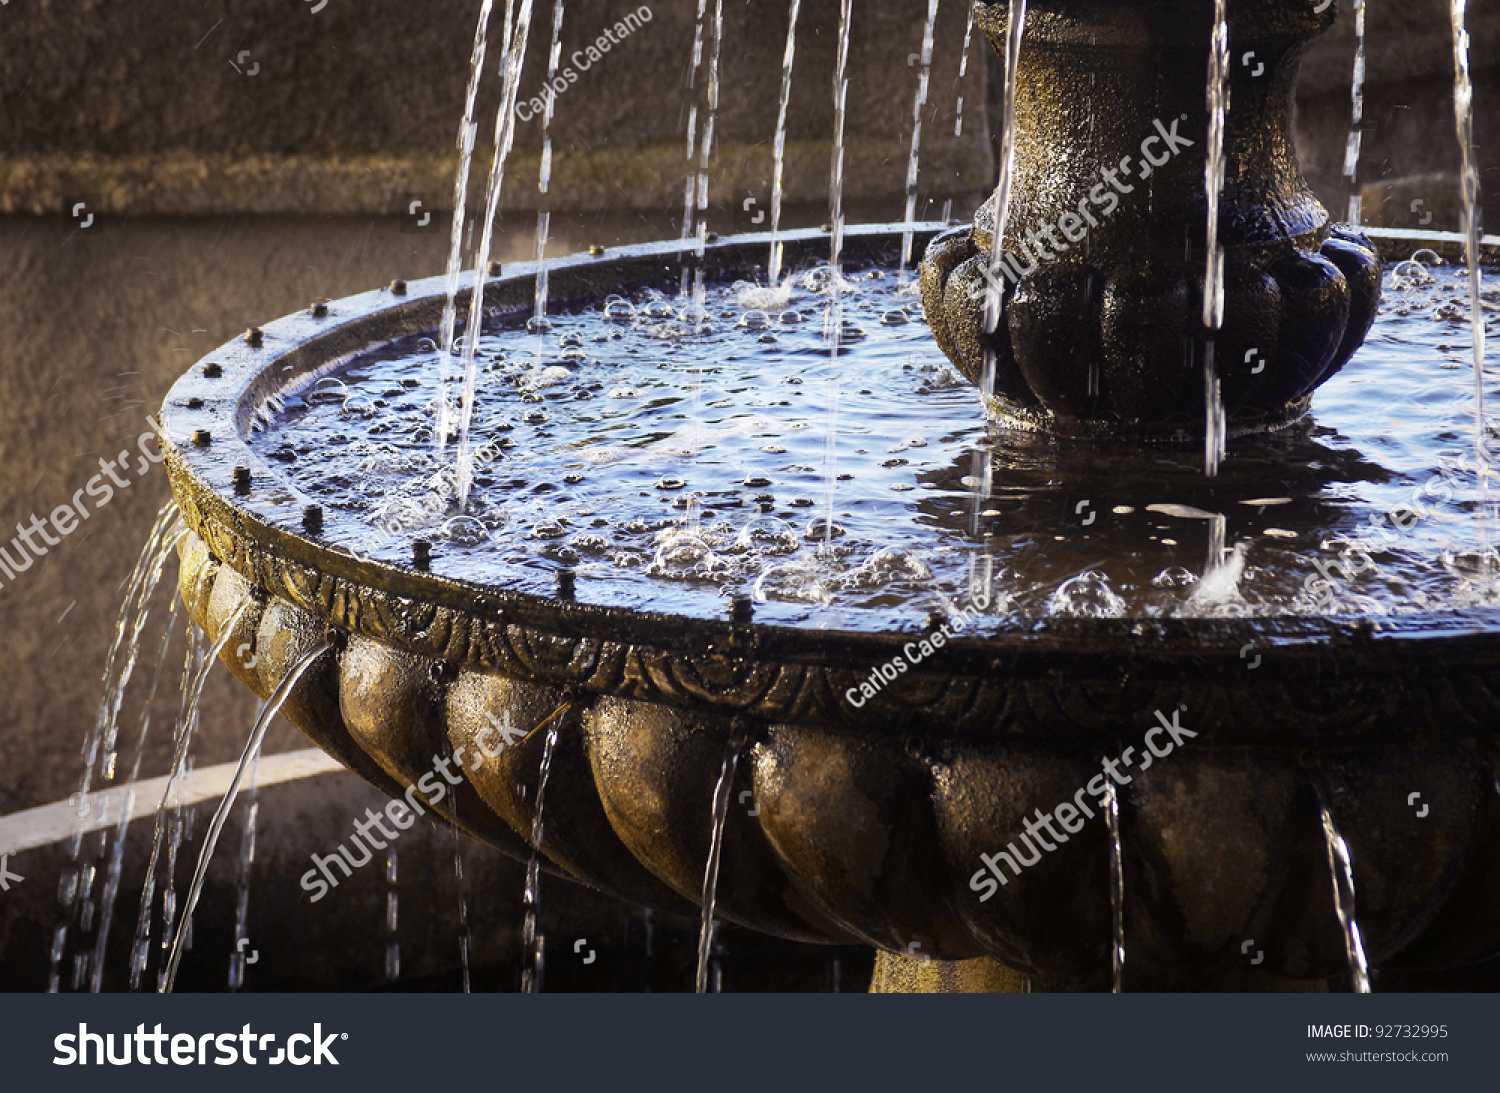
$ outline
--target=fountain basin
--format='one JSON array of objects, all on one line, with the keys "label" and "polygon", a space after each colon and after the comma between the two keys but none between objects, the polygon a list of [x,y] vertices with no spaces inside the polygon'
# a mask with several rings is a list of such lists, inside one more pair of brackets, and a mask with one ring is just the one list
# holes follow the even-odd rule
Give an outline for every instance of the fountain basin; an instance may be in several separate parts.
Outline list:
[{"label": "fountain basin", "polygon": [[[1247,966],[1293,980],[1336,976],[1345,966],[1314,787],[1321,788],[1352,854],[1360,926],[1372,964],[1449,969],[1490,957],[1500,945],[1494,876],[1500,818],[1494,783],[1500,653],[1493,610],[1427,612],[1389,621],[1315,619],[1045,619],[1021,627],[1001,622],[953,640],[866,702],[848,696],[922,633],[914,630],[832,630],[755,621],[730,608],[717,620],[591,603],[587,581],[567,600],[444,576],[441,554],[426,569],[376,560],[329,543],[354,531],[334,509],[308,522],[309,496],[247,442],[265,402],[367,349],[436,327],[444,288],[439,278],[350,298],[275,323],[208,356],[172,389],[161,416],[173,489],[193,534],[182,549],[181,590],[199,620],[215,635],[246,596],[254,598],[225,649],[253,646],[254,668],[231,656],[229,669],[262,696],[331,628],[335,643],[300,684],[285,712],[312,740],[394,798],[464,747],[452,793],[419,796],[469,833],[518,856],[527,854],[542,733],[483,747],[485,733],[506,717],[525,734],[568,701],[551,775],[544,855],[557,870],[633,902],[681,909],[697,901],[710,837],[709,808],[726,749],[741,736],[749,748],[731,791],[719,901],[722,917],[781,937],[870,944],[890,953],[949,960],[983,956],[1060,986],[1098,986],[1110,966],[1109,843],[1099,819],[984,902],[971,884],[981,858],[1019,837],[1028,814],[1074,798],[1113,756],[1175,710],[1194,737],[1120,789],[1131,986],[1196,986],[1236,980]],[[675,290],[692,249],[672,242],[553,264],[557,307],[646,286]],[[765,255],[765,235],[714,243],[702,263],[711,280],[750,275]],[[489,284],[490,321],[530,312],[534,270],[517,266]],[[900,228],[853,229],[845,252],[851,266],[896,258]],[[813,231],[786,236],[788,265],[822,253],[826,237]],[[237,492],[235,467],[250,469],[249,492]],[[1406,802],[1414,791],[1431,807],[1422,817]]]}]

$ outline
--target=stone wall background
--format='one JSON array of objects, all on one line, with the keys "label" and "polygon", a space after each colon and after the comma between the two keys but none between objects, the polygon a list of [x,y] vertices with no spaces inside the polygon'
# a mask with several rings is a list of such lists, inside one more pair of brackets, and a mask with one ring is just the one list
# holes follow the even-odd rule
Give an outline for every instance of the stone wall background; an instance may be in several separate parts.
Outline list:
[{"label": "stone wall background", "polygon": [[[321,0],[261,0],[157,0],[128,4],[89,0],[12,0],[3,10],[0,93],[0,213],[60,214],[85,197],[107,212],[133,215],[294,214],[397,214],[415,194],[430,208],[450,205],[458,122],[478,0]],[[557,105],[552,208],[674,210],[682,201],[687,104],[686,75],[697,9],[691,0],[654,0],[651,21],[581,76]],[[1458,162],[1451,128],[1452,46],[1446,0],[1369,4],[1363,184],[1450,172]],[[783,0],[726,0],[719,154],[712,183],[717,217],[731,231],[769,204],[771,156],[788,14]],[[895,198],[904,193],[915,69],[926,5],[922,0],[867,0],[856,7],[851,46],[847,182],[850,198]],[[988,187],[995,169],[987,110],[999,87],[998,62],[976,35],[965,80],[958,80],[966,11],[963,0],[944,0],[939,9],[920,187],[936,213],[942,200],[971,198]],[[788,202],[826,202],[839,0],[804,0],[789,115]],[[1299,91],[1299,141],[1305,172],[1332,209],[1348,205],[1342,174],[1354,41],[1352,3],[1344,0],[1338,23],[1308,52]],[[1500,107],[1483,108],[1500,90],[1500,6],[1472,4],[1469,16],[1480,150],[1492,215],[1500,183]],[[575,0],[566,6],[563,58],[635,9],[630,0]],[[541,123],[522,123],[505,194],[508,209],[536,209]],[[553,5],[537,0],[522,96],[527,99],[541,88]],[[498,96],[498,48],[492,46],[480,103],[480,149],[488,148]],[[954,136],[954,112],[961,93],[968,103],[963,136]],[[749,218],[737,216],[746,197],[758,201]],[[1426,208],[1444,202],[1435,183]],[[504,0],[491,21],[497,40]]]},{"label": "stone wall background", "polygon": [[[0,58],[0,212],[58,213],[72,194],[98,194],[106,212],[149,214],[280,213],[395,213],[407,193],[429,193],[449,203],[477,1],[331,0],[315,15],[316,0],[209,0],[205,3],[14,0],[5,11],[5,47]],[[682,203],[687,124],[687,74],[697,6],[689,0],[652,0],[652,19],[585,72],[559,100],[554,123],[553,208],[672,208]],[[903,192],[917,68],[907,63],[921,41],[926,4],[907,0],[859,5],[851,41],[847,181],[851,198]],[[786,5],[727,0],[715,196],[757,195],[767,205],[788,13]],[[970,104],[963,137],[953,135],[966,8],[952,0],[938,9],[929,122],[924,132],[925,187],[952,191],[993,174],[984,109],[987,48],[977,34],[963,92]],[[833,115],[832,88],[838,21],[838,0],[805,0],[799,25],[797,62],[789,108],[788,201],[826,200]],[[566,6],[563,67],[574,52],[641,5],[621,0],[574,0]],[[536,208],[542,123],[521,123],[506,196],[508,208]],[[521,93],[523,102],[542,90],[553,6],[538,0]],[[480,97],[480,149],[489,149],[499,94],[500,1],[492,18],[492,43]]]}]

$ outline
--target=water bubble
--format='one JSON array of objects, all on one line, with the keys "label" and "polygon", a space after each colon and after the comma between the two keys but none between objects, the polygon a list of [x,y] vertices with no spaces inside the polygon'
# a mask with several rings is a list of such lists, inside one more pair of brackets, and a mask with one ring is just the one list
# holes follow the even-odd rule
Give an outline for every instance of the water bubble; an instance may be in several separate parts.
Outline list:
[{"label": "water bubble", "polygon": [[737,328],[752,330],[765,330],[771,325],[771,319],[767,312],[758,309],[754,309],[744,313],[736,324]]},{"label": "water bubble", "polygon": [[895,326],[906,325],[910,320],[910,314],[903,308],[897,308],[885,312],[882,316],[882,324],[888,326]]},{"label": "water bubble", "polygon": [[574,537],[569,544],[578,551],[597,554],[603,554],[612,545],[609,539],[601,535],[595,534],[585,534]]},{"label": "water bubble", "polygon": [[615,295],[608,298],[603,309],[603,317],[607,322],[622,323],[631,323],[636,316],[636,309],[632,303],[621,296]]},{"label": "water bubble", "polygon": [[551,331],[554,325],[551,320],[545,317],[538,317],[534,316],[526,321],[526,330],[530,333],[543,333]]},{"label": "water bubble", "polygon": [[833,596],[825,582],[823,569],[814,559],[801,562],[790,562],[769,566],[758,575],[752,590],[752,597],[756,602],[765,603],[772,598],[826,605],[833,601]]},{"label": "water bubble", "polygon": [[1166,569],[1152,578],[1151,583],[1152,587],[1166,590],[1180,590],[1189,588],[1198,583],[1198,575],[1183,567],[1175,566]]},{"label": "water bubble", "polygon": [[1054,591],[1047,603],[1047,614],[1058,617],[1089,618],[1117,618],[1125,615],[1126,603],[1111,587],[1107,577],[1101,572],[1088,570],[1066,581]]},{"label": "water bubble", "polygon": [[785,555],[794,553],[801,548],[801,540],[793,526],[779,519],[762,517],[753,520],[740,531],[735,544],[739,550],[771,555]]},{"label": "water bubble", "polygon": [[919,556],[897,548],[882,548],[862,565],[844,575],[840,582],[844,587],[871,590],[884,588],[893,583],[902,580],[926,581],[933,577],[932,570]]},{"label": "water bubble", "polygon": [[571,374],[568,368],[560,366],[549,366],[535,371],[527,375],[524,380],[523,385],[527,390],[541,390],[569,379]]},{"label": "water bubble", "polygon": [[655,487],[659,490],[670,491],[681,490],[688,484],[683,479],[673,476],[664,476],[657,481]]},{"label": "water bubble", "polygon": [[584,343],[582,336],[576,332],[570,331],[561,335],[559,339],[559,346],[564,349],[580,349]]},{"label": "water bubble", "polygon": [[458,545],[465,546],[476,546],[488,540],[490,531],[481,521],[471,516],[462,515],[453,518],[443,525],[441,531],[442,537]]},{"label": "water bubble", "polygon": [[648,571],[653,575],[677,579],[692,577],[709,577],[726,570],[728,565],[701,536],[685,530],[668,535],[662,542]]}]

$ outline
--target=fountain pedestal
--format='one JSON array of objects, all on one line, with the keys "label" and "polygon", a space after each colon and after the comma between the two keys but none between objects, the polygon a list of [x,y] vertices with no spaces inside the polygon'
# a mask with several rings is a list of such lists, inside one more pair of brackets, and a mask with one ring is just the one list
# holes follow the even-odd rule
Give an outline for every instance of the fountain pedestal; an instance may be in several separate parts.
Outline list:
[{"label": "fountain pedestal", "polygon": [[[1030,6],[1020,57],[1015,110],[1015,161],[999,265],[991,267],[996,201],[992,196],[971,225],[934,239],[921,268],[925,309],[938,344],[964,375],[985,390],[990,411],[1013,426],[1061,435],[1167,440],[1203,435],[1206,415],[1205,358],[1211,351],[1231,435],[1275,429],[1306,414],[1311,392],[1344,365],[1367,333],[1379,299],[1379,267],[1374,247],[1354,230],[1333,224],[1300,175],[1291,130],[1294,84],[1301,53],[1311,39],[1332,25],[1337,8],[1259,0],[1229,3],[1230,102],[1224,135],[1225,181],[1218,220],[1225,284],[1222,328],[1210,337],[1204,321],[1209,120],[1206,89],[1213,5],[1182,0],[1139,0],[1102,4],[1043,0]],[[1007,30],[1007,4],[980,3],[976,22],[1002,54]],[[987,294],[1001,295],[1000,323],[987,334]]]}]

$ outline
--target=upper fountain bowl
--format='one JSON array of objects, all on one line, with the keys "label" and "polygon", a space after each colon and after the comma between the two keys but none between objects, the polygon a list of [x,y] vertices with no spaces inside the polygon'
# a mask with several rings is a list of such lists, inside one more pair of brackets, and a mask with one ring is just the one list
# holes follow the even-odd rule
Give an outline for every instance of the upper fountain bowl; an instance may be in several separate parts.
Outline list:
[{"label": "upper fountain bowl", "polygon": [[[1158,0],[1097,4],[1044,0],[1031,4],[1016,72],[1006,86],[1014,98],[1014,169],[969,227],[935,239],[922,266],[924,303],[936,340],[962,373],[984,391],[991,413],[1011,426],[1062,436],[1166,442],[1282,429],[1307,413],[1312,391],[1342,369],[1364,339],[1379,305],[1380,273],[1377,252],[1356,229],[1334,225],[1300,174],[1292,134],[1293,93],[1299,57],[1309,40],[1332,24],[1337,8],[1277,0],[1237,0],[1228,4],[1227,59],[1254,58],[1255,65],[1231,63],[1223,73],[1226,113],[1211,108],[1216,82],[1208,62],[1214,37],[1213,4]],[[978,4],[977,22],[1002,56],[1008,31],[1007,4]],[[994,246],[996,210],[1005,193],[1002,246]],[[1209,250],[1222,251],[1222,272],[1209,276]],[[1212,206],[1215,238],[1207,231]]]}]

